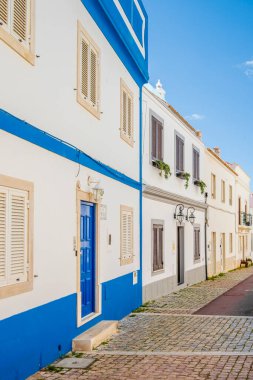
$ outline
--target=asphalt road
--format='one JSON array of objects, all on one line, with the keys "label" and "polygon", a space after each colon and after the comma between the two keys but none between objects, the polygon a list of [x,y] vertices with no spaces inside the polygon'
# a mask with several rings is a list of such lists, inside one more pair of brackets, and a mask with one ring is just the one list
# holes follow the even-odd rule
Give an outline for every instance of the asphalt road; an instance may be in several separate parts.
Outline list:
[{"label": "asphalt road", "polygon": [[248,278],[242,282],[226,292],[193,314],[204,315],[216,315],[239,316],[253,316],[253,275]]}]

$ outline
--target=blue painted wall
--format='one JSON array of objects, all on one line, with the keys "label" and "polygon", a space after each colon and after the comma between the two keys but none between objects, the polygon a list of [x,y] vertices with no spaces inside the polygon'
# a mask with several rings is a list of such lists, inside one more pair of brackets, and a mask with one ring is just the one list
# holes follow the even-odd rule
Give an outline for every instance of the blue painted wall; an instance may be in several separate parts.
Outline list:
[{"label": "blue painted wall", "polygon": [[22,380],[51,363],[59,357],[70,351],[73,338],[102,320],[119,320],[141,304],[141,282],[133,286],[133,274],[129,274],[108,282],[102,284],[102,308],[103,314],[78,329],[76,325],[77,318],[76,311],[77,304],[76,293],[47,304],[0,321],[0,380]]}]

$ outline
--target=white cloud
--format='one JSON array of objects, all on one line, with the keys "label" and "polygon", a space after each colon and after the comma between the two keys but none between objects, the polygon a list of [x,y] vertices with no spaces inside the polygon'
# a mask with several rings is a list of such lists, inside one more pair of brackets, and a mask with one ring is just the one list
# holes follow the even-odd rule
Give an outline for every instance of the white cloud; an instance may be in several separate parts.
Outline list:
[{"label": "white cloud", "polygon": [[249,67],[253,67],[253,60],[249,61],[247,61],[245,62],[245,66]]},{"label": "white cloud", "polygon": [[246,61],[239,66],[243,71],[246,76],[250,78],[253,78],[253,60],[248,60]]},{"label": "white cloud", "polygon": [[194,113],[185,117],[187,120],[196,121],[202,120],[206,117],[205,116],[200,114]]}]

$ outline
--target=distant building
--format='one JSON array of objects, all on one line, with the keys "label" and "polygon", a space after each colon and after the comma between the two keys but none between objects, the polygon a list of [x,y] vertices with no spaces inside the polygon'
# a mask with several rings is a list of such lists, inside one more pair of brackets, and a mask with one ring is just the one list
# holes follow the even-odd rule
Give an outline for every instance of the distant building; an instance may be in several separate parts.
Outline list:
[{"label": "distant building", "polygon": [[164,99],[165,93],[159,80],[155,90],[150,84],[143,88],[143,301],[154,299],[187,285],[195,283],[205,279],[205,212],[206,212],[204,179],[205,175],[205,148],[199,133],[171,106]]}]

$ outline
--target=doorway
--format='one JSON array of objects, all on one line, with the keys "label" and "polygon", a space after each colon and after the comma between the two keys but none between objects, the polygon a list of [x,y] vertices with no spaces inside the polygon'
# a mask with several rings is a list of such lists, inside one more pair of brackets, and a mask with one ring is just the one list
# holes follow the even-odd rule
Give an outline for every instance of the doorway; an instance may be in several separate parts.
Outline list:
[{"label": "doorway", "polygon": [[180,226],[178,226],[177,229],[177,279],[178,285],[180,285],[184,283],[184,227]]}]

